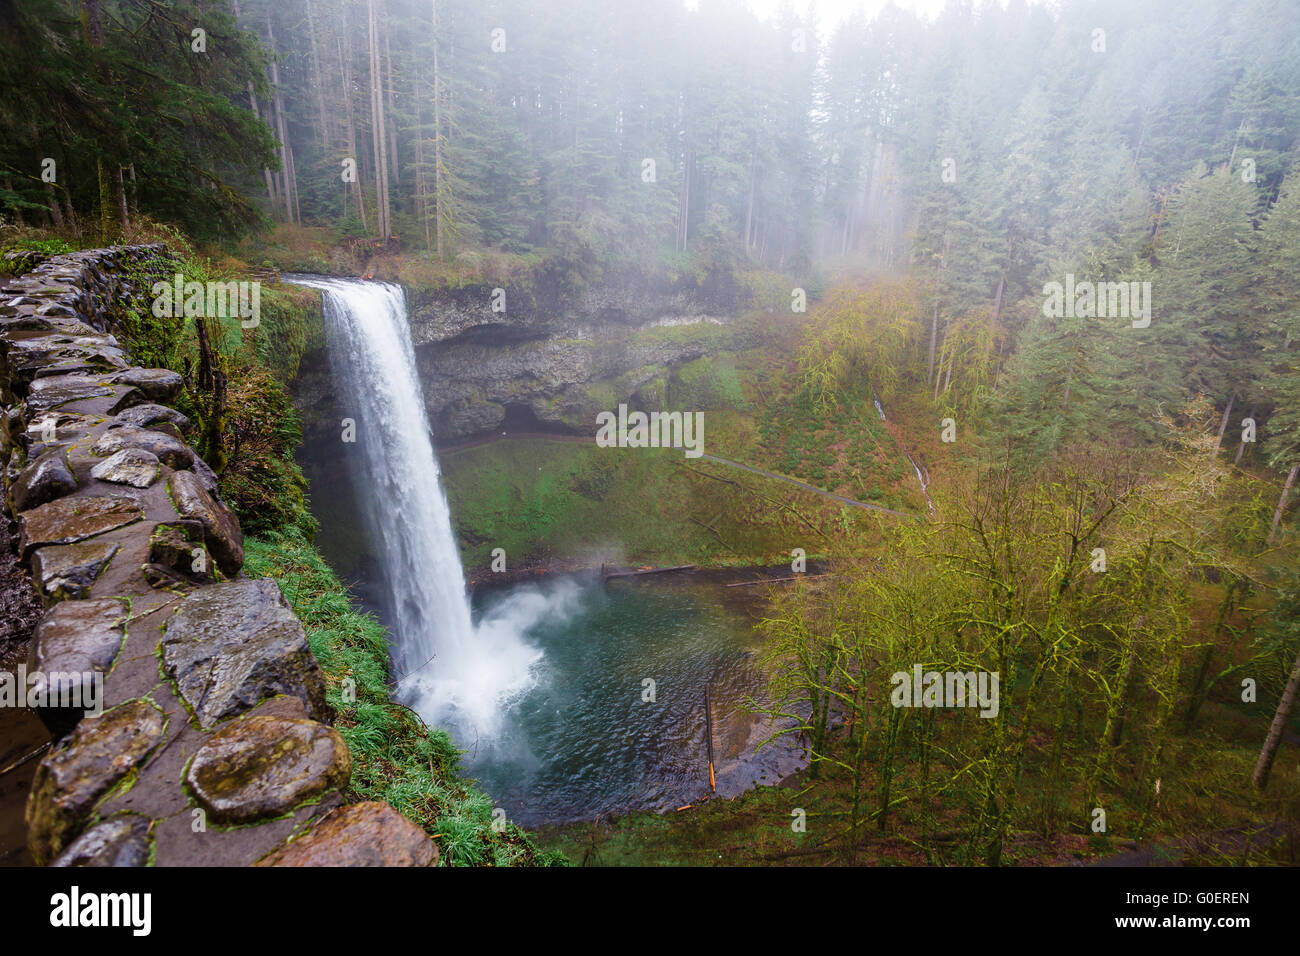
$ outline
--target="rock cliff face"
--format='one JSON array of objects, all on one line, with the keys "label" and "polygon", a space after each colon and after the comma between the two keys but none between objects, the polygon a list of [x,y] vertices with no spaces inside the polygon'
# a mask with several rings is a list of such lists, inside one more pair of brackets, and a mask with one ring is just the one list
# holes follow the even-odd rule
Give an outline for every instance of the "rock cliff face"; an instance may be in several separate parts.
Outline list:
[{"label": "rock cliff face", "polygon": [[[484,286],[407,294],[411,332],[431,426],[441,443],[507,428],[581,432],[594,431],[596,414],[627,400],[648,411],[663,407],[667,378],[681,365],[739,343],[732,341],[729,316],[741,305],[733,288],[694,287],[683,290],[656,286],[636,276],[610,281],[571,298],[558,293],[542,297]],[[327,353],[318,350],[305,358],[294,390],[309,432],[315,424],[333,431],[346,412],[335,406]]]},{"label": "rock cliff face", "polygon": [[[323,677],[300,624],[273,580],[247,580],[239,521],[217,494],[216,476],[186,442],[189,420],[170,406],[183,384],[170,370],[134,367],[116,339],[109,319],[119,298],[144,294],[123,276],[136,269],[172,270],[165,248],[141,245],[56,256],[0,288],[0,457],[4,462],[4,511],[16,528],[18,553],[44,606],[27,661],[28,672],[77,694],[76,702],[41,700],[39,710],[55,741],[37,769],[27,804],[28,845],[37,862],[58,865],[197,865],[395,863],[428,865],[438,857],[427,835],[391,810],[371,804],[341,809],[352,766],[346,742],[331,726]],[[21,675],[2,674],[12,694]],[[290,839],[311,837],[301,850]],[[103,714],[84,714],[96,702]]]}]

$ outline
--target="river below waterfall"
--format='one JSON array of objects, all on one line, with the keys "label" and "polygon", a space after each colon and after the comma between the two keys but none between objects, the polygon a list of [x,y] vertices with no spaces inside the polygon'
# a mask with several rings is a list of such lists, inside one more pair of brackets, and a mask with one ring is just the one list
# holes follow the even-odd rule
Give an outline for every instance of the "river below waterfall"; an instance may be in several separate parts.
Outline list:
[{"label": "river below waterfall", "polygon": [[[545,588],[566,593],[564,612],[541,621],[528,635],[542,652],[535,687],[509,709],[503,734],[476,747],[468,743],[467,769],[516,821],[527,826],[582,820],[635,809],[670,810],[709,795],[704,686],[710,683],[717,796],[729,798],[757,784],[773,785],[802,765],[801,753],[789,737],[758,749],[771,732],[771,722],[746,708],[746,698],[761,695],[765,681],[760,662],[760,638],[754,628],[762,603],[752,591],[688,578],[601,582],[598,576],[547,583]],[[501,612],[531,588],[490,594],[475,599],[476,610],[486,616]]]}]

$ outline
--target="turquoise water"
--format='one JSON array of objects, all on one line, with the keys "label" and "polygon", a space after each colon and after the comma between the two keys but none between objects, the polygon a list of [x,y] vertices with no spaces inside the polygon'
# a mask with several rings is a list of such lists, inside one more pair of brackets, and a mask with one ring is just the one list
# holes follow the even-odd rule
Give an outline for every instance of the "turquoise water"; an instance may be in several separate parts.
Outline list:
[{"label": "turquoise water", "polygon": [[717,794],[726,798],[760,783],[774,784],[801,764],[789,747],[754,749],[770,728],[743,707],[744,697],[761,694],[760,639],[753,628],[757,610],[748,591],[661,577],[600,583],[599,579],[571,579],[479,597],[475,602],[476,617],[513,614],[509,605],[530,593],[560,610],[532,628],[525,638],[542,650],[534,687],[507,710],[504,732],[492,742],[457,739],[468,750],[466,768],[516,823],[528,826],[588,819],[635,809],[668,809],[701,799],[709,793],[704,703],[705,682],[711,682]]}]

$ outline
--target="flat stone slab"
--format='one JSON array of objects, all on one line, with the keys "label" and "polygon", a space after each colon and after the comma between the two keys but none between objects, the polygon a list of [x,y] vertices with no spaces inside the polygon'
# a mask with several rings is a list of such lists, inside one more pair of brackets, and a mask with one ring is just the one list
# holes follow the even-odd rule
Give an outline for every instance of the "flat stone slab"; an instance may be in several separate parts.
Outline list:
[{"label": "flat stone slab", "polygon": [[131,523],[143,518],[143,512],[137,504],[129,499],[120,497],[76,497],[56,500],[18,514],[20,554],[26,555],[33,549],[47,545],[73,543]]},{"label": "flat stone slab", "polygon": [[51,410],[35,415],[26,426],[25,433],[29,444],[59,441],[72,438],[79,438],[104,419],[87,415]]},{"label": "flat stone slab", "polygon": [[[170,478],[168,484],[171,499],[179,517],[200,522],[204,528],[206,544],[221,571],[230,578],[236,575],[243,566],[244,556],[241,531],[238,520],[231,510],[204,486],[204,478],[190,471],[177,471]],[[201,460],[195,457],[196,467]]]},{"label": "flat stone slab", "polygon": [[314,718],[328,718],[324,680],[302,626],[285,601],[274,579],[243,580],[207,586],[188,596],[169,620],[162,641],[163,669],[205,730],[220,720],[247,711],[265,699],[280,694],[300,699]]},{"label": "flat stone slab", "polygon": [[253,714],[230,723],[207,739],[195,753],[185,778],[197,802],[207,811],[212,822],[238,824],[282,816],[303,803],[347,785],[351,774],[351,756],[345,741],[332,727],[309,719]]},{"label": "flat stone slab", "polygon": [[205,832],[197,834],[192,831],[193,810],[156,821],[154,829],[154,865],[161,867],[238,867],[247,866],[308,826],[312,820],[340,806],[343,801],[338,791],[331,791],[315,802],[300,807],[291,814],[245,827],[227,828],[214,824],[208,826]]},{"label": "flat stone slab", "polygon": [[[125,635],[126,604],[116,599],[62,602],[47,612],[37,625],[28,655],[28,673],[40,672],[46,675],[63,675],[62,682],[70,687],[81,685],[110,670],[121,648]],[[80,711],[48,706],[40,709],[40,717],[57,740],[75,727],[83,715]],[[90,688],[83,686],[83,701]]]},{"label": "flat stone slab", "polygon": [[0,331],[7,332],[26,332],[33,331],[48,332],[53,331],[53,327],[47,319],[37,316],[34,308],[26,309],[0,304]]},{"label": "flat stone slab", "polygon": [[92,827],[72,842],[51,865],[55,867],[142,867],[148,865],[151,852],[150,819],[138,815],[130,814],[111,818]]},{"label": "flat stone slab", "polygon": [[169,401],[175,399],[179,394],[183,385],[183,379],[179,374],[167,369],[133,367],[115,377],[115,381],[134,386],[149,399],[155,401]]},{"label": "flat stone slab", "polygon": [[[87,399],[111,397],[114,392],[93,386],[62,386],[58,388],[48,389],[28,396],[25,403],[30,410],[40,411],[50,409],[73,402]],[[47,380],[37,379],[38,382]]]},{"label": "flat stone slab", "polygon": [[33,580],[44,602],[49,606],[59,601],[88,597],[95,582],[120,549],[118,543],[103,541],[86,541],[65,545],[55,545],[37,549],[30,558]]},{"label": "flat stone slab", "polygon": [[146,757],[163,738],[166,722],[164,715],[146,700],[133,700],[107,711],[100,717],[83,719],[66,742],[43,759],[37,769],[26,808],[29,848],[39,863],[46,864],[61,852],[94,805]]},{"label": "flat stone slab", "polygon": [[96,378],[80,375],[65,375],[34,380],[25,402],[29,409],[39,411],[49,410],[63,404],[86,399],[110,397],[114,395],[114,390]]},{"label": "flat stone slab", "polygon": [[124,410],[118,413],[116,417],[119,422],[144,428],[165,422],[175,425],[182,430],[188,429],[191,424],[189,418],[180,412],[163,405],[152,403],[144,403]]},{"label": "flat stone slab", "polygon": [[158,430],[142,428],[131,425],[115,425],[105,431],[91,448],[91,453],[100,456],[109,456],[128,448],[145,450],[170,467],[181,469],[189,467],[194,456],[190,449],[181,441]]},{"label": "flat stone slab", "polygon": [[338,809],[316,824],[312,830],[258,861],[257,866],[343,867],[424,867],[437,865],[440,854],[428,834],[389,805],[378,801],[366,801]]},{"label": "flat stone slab", "polygon": [[112,483],[124,484],[139,488],[146,488],[158,479],[160,462],[157,456],[144,448],[136,447],[127,447],[92,467],[91,476],[95,479]]},{"label": "flat stone slab", "polygon": [[63,603],[48,611],[36,627],[28,661],[30,669],[45,671],[89,671],[108,672],[122,644],[127,611],[125,602],[114,599],[99,599]]}]

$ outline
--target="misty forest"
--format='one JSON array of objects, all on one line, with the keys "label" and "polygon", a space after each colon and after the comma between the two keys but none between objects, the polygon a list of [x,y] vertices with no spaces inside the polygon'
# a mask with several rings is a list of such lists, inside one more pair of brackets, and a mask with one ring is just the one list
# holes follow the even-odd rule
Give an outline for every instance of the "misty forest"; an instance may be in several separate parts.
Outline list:
[{"label": "misty forest", "polygon": [[[116,704],[171,715],[159,738],[198,748],[181,794],[149,747],[77,799],[60,792],[61,766],[94,778],[92,725],[46,705],[0,710],[0,862],[46,864],[112,853],[141,862],[345,860],[347,827],[381,827],[416,860],[452,865],[1295,865],[1300,859],[1300,23],[1292,0],[959,0],[905,4],[641,0],[0,0],[0,363],[6,525],[0,672],[64,663]],[[231,803],[275,740],[337,740],[340,764],[275,807]],[[119,654],[86,651],[114,599],[132,609]],[[319,813],[311,833],[287,841],[252,823],[288,812]],[[220,845],[173,823],[183,805],[231,824]],[[290,661],[269,632],[305,634]]]}]

